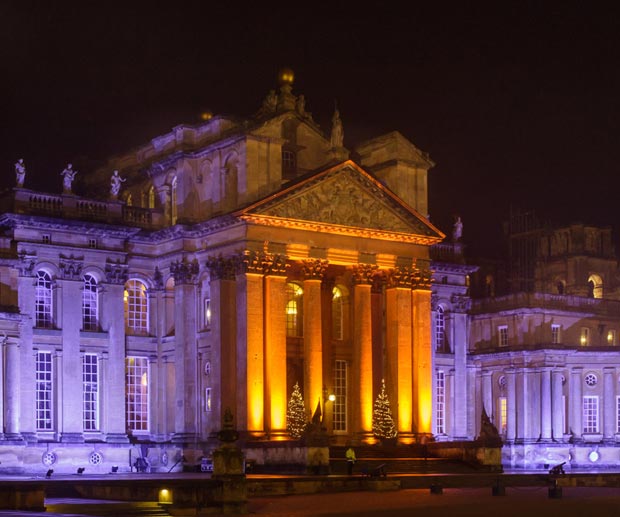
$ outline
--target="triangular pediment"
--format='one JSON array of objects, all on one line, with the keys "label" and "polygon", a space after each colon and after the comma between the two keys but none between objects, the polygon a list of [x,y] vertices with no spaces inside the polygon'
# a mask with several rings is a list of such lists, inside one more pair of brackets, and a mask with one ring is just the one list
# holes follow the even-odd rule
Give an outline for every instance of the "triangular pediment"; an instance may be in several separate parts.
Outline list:
[{"label": "triangular pediment", "polygon": [[445,236],[427,220],[402,201],[375,178],[351,161],[347,161],[329,169],[312,175],[237,213],[241,218],[280,226],[307,227],[316,231],[323,231],[371,236],[386,239],[396,239],[429,244],[441,241]]}]

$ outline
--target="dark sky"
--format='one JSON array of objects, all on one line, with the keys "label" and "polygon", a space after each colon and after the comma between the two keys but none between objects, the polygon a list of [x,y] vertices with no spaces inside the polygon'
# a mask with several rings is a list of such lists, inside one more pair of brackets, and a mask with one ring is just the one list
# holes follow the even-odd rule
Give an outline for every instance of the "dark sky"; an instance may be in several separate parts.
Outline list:
[{"label": "dark sky", "polygon": [[163,8],[160,2],[28,1],[0,1],[0,56],[5,69],[0,88],[2,108],[0,159],[3,185],[13,185],[15,160],[23,156],[29,171],[25,186],[60,192],[60,172],[70,160],[83,176],[112,154],[128,150],[182,123],[197,122],[200,111],[248,116],[257,109],[268,90],[275,87],[277,71],[286,65],[295,71],[294,93],[306,95],[306,107],[322,127],[328,130],[335,100],[338,104],[345,130],[345,146],[393,130],[398,130],[437,162],[429,177],[431,220],[448,234],[456,213],[464,220],[464,238],[471,250],[490,251],[495,247],[510,206],[536,210],[539,215],[559,223],[582,222],[616,227],[620,182],[616,156],[620,148],[620,12],[585,2],[398,2],[363,7],[361,3],[336,2],[268,3],[211,2],[177,1]]}]

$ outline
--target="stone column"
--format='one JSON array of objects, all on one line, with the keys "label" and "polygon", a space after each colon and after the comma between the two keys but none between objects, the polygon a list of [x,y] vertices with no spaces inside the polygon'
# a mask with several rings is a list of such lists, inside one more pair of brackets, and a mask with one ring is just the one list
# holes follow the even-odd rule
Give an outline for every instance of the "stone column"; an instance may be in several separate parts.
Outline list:
[{"label": "stone column", "polygon": [[579,440],[582,440],[583,428],[582,418],[583,408],[582,385],[582,367],[574,367],[571,369],[570,384],[570,393],[569,406],[571,409],[571,415],[569,425],[569,432],[572,432],[575,438]]},{"label": "stone column", "polygon": [[481,372],[482,378],[483,405],[487,415],[491,421],[495,421],[494,416],[493,406],[492,383],[492,371],[484,370]]},{"label": "stone column", "polygon": [[127,280],[127,271],[125,265],[117,263],[108,263],[106,267],[106,280],[101,299],[101,326],[103,331],[107,331],[109,336],[108,361],[106,381],[102,386],[104,403],[103,412],[102,431],[106,436],[106,441],[110,443],[127,443],[125,408],[125,362],[126,358],[125,343],[124,286]]},{"label": "stone column", "polygon": [[613,442],[615,433],[615,408],[616,402],[614,377],[615,377],[615,367],[603,367],[603,380],[604,384],[603,389],[603,440],[609,442]]},{"label": "stone column", "polygon": [[153,287],[148,290],[148,297],[151,310],[148,312],[151,316],[152,326],[155,330],[155,334],[157,345],[157,352],[152,370],[153,385],[150,398],[154,416],[151,431],[153,438],[159,441],[166,441],[174,431],[174,418],[169,418],[171,414],[168,404],[175,400],[175,396],[168,400],[168,390],[174,394],[174,383],[169,384],[166,368],[167,359],[164,355],[164,347],[162,338],[168,334],[166,327],[168,325],[165,308],[165,294],[162,274],[156,266],[153,278]]},{"label": "stone column", "polygon": [[237,380],[239,388],[237,395],[237,406],[238,424],[241,429],[246,429],[251,436],[261,436],[264,432],[264,366],[264,315],[263,254],[255,251],[245,251],[238,263],[236,279],[237,325]]},{"label": "stone column", "polygon": [[[196,261],[190,262],[184,259],[171,264],[170,269],[175,281],[175,378],[175,393],[174,432],[173,441],[178,443],[194,441],[198,436],[197,421],[197,411],[200,398],[198,392],[198,369],[196,337],[196,283],[199,267]],[[150,361],[149,374],[154,373],[153,365]]]},{"label": "stone column", "polygon": [[463,440],[468,439],[468,407],[473,406],[473,386],[468,385],[467,367],[468,319],[467,310],[469,301],[464,297],[455,297],[455,301],[460,301],[458,305],[455,304],[454,309],[460,311],[453,313],[451,319],[453,323],[452,332],[453,337],[452,344],[454,352],[454,384],[458,387],[455,391],[453,400],[454,404],[454,439],[459,440]]},{"label": "stone column", "polygon": [[281,255],[266,254],[265,259],[265,379],[265,404],[266,428],[270,434],[271,438],[286,437],[287,390],[286,339],[286,270],[288,265],[285,256]]},{"label": "stone column", "polygon": [[[210,274],[211,320],[211,329],[210,333],[212,346],[211,361],[211,369],[212,407],[207,426],[212,437],[221,429],[225,409],[229,408],[232,413],[236,408],[237,392],[238,388],[236,364],[237,360],[236,339],[236,300],[235,263],[232,258],[217,257],[208,259],[207,264]],[[241,415],[237,415],[237,425],[241,425],[240,419]]]},{"label": "stone column", "polygon": [[20,429],[20,354],[18,343],[9,339],[4,346],[6,352],[5,397],[6,414],[5,429],[5,436],[7,440],[21,440]]},{"label": "stone column", "polygon": [[82,366],[82,356],[80,352],[80,331],[82,327],[82,298],[83,294],[82,267],[82,262],[77,260],[61,258],[59,263],[62,279],[58,282],[60,286],[57,292],[58,296],[62,298],[62,313],[57,313],[62,330],[62,352],[56,361],[59,366],[56,372],[57,376],[59,395],[58,400],[62,400],[62,405],[58,408],[60,440],[68,443],[83,442],[83,426],[82,409],[83,403]]},{"label": "stone column", "polygon": [[431,325],[431,274],[428,263],[418,260],[414,271],[413,278],[412,307],[413,311],[413,390],[414,412],[414,426],[413,430],[419,437],[432,435],[432,364]]},{"label": "stone column", "polygon": [[564,410],[563,389],[562,384],[563,374],[561,370],[554,370],[552,374],[552,400],[551,402],[553,414],[552,419],[552,436],[555,441],[561,441],[564,433],[563,422]]},{"label": "stone column", "polygon": [[540,373],[541,377],[541,439],[547,441],[551,440],[552,436],[552,400],[551,377],[551,368],[543,368]]},{"label": "stone column", "polygon": [[446,372],[446,432],[450,440],[456,440],[456,417],[455,380],[454,369],[451,369]]},{"label": "stone column", "polygon": [[302,261],[303,285],[303,333],[304,355],[304,398],[311,416],[315,411],[319,402],[323,407],[323,364],[321,312],[321,282],[327,267],[327,260],[306,260]]},{"label": "stone column", "polygon": [[516,403],[517,405],[516,396],[516,371],[514,368],[505,369],[506,379],[507,401],[507,425],[506,440],[510,443],[514,442],[516,438]]},{"label": "stone column", "polygon": [[386,292],[386,357],[387,361],[386,376],[386,388],[398,430],[398,437],[400,442],[413,443],[413,374],[412,351],[412,319],[413,311],[412,307],[411,272],[409,268],[394,268],[387,277]]}]

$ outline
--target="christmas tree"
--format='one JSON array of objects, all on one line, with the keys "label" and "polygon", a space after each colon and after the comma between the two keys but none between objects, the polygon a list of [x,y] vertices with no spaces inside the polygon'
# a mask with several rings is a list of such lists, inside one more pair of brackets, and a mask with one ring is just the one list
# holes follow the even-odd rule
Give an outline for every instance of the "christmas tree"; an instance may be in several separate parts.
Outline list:
[{"label": "christmas tree", "polygon": [[386,439],[395,438],[397,435],[397,431],[392,418],[389,400],[385,388],[385,383],[383,379],[382,382],[381,391],[374,404],[373,412],[372,429],[374,436],[380,439]]},{"label": "christmas tree", "polygon": [[287,414],[287,430],[292,438],[300,438],[307,424],[304,402],[297,382],[294,386],[291,397],[288,403]]}]

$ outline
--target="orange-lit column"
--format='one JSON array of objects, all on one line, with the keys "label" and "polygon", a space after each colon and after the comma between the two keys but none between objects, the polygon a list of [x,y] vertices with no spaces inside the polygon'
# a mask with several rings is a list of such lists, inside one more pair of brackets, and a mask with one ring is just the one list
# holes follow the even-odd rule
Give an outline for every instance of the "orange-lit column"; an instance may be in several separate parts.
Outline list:
[{"label": "orange-lit column", "polygon": [[275,439],[282,438],[286,435],[287,388],[286,377],[286,257],[281,255],[267,255],[265,262],[266,266],[265,287],[265,412],[267,419],[266,428],[270,430],[271,437]]},{"label": "orange-lit column", "polygon": [[315,260],[303,260],[302,269],[304,277],[303,286],[303,318],[304,364],[304,398],[311,416],[315,411],[319,402],[321,403],[321,411],[323,411],[322,393],[323,385],[323,379],[322,364],[323,360],[322,347],[321,298],[321,282],[327,266],[327,261],[319,259]]},{"label": "orange-lit column", "polygon": [[357,385],[360,389],[357,398],[357,409],[354,413],[354,426],[353,431],[358,433],[362,441],[372,441],[373,385],[372,338],[371,289],[376,266],[368,265],[358,265],[354,267],[352,276],[353,284],[353,374],[354,382],[352,386],[353,401],[356,397],[353,391]]},{"label": "orange-lit column", "polygon": [[245,251],[241,258],[236,278],[237,292],[237,378],[240,387],[237,400],[238,421],[241,428],[245,414],[245,428],[250,435],[258,436],[264,433],[264,375],[263,278],[263,254],[255,251]]},{"label": "orange-lit column", "polygon": [[413,399],[412,328],[412,312],[411,269],[400,267],[391,271],[387,277],[386,300],[386,357],[387,361],[386,376],[386,386],[394,418],[397,425],[399,442],[406,443],[413,443],[412,429],[413,425]]},{"label": "orange-lit column", "polygon": [[414,274],[412,295],[413,315],[413,390],[414,412],[415,418],[413,431],[419,435],[430,435],[432,430],[432,367],[431,326],[431,274],[427,264],[418,261]]}]

